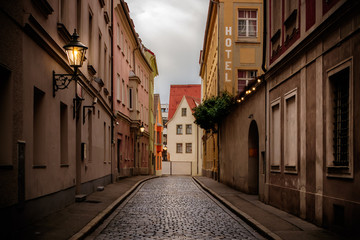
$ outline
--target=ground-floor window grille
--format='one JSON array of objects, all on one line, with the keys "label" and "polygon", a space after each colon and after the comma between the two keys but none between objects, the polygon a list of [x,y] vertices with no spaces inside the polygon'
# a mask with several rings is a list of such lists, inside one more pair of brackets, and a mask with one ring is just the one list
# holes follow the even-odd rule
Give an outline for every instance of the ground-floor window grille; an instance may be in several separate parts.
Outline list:
[{"label": "ground-floor window grille", "polygon": [[349,166],[349,73],[348,68],[335,75],[332,79],[334,102],[334,106],[333,111],[334,115],[333,122],[333,140],[334,160],[333,164],[336,166]]}]

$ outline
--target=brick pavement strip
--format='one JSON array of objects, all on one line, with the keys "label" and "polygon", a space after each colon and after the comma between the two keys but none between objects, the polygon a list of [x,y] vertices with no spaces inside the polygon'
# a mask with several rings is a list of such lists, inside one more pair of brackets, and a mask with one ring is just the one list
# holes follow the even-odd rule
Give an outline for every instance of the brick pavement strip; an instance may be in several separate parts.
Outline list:
[{"label": "brick pavement strip", "polygon": [[97,236],[89,236],[100,240],[103,239],[262,239],[262,237],[243,221],[228,210],[202,190],[190,177],[163,177],[150,180],[145,183],[112,215],[113,219],[107,221],[96,234],[101,233]]}]

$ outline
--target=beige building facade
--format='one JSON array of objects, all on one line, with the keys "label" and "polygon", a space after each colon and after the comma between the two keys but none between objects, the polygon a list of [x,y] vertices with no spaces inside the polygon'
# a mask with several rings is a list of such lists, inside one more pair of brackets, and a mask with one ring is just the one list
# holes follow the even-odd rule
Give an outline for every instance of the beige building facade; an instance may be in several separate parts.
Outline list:
[{"label": "beige building facade", "polygon": [[[250,126],[254,126],[261,131],[257,135],[264,135],[265,127],[265,113],[251,108],[255,106],[264,107],[265,93],[263,88],[258,80],[263,73],[262,65],[263,61],[262,55],[263,47],[263,6],[262,1],[219,0],[221,1],[209,1],[209,8],[203,47],[200,58],[200,75],[202,79],[202,100],[219,95],[223,92],[227,92],[241,102],[236,105],[230,115],[224,119],[222,124],[217,127],[217,131],[204,132],[203,143],[203,174],[221,181],[239,189],[249,192],[258,193],[258,184],[262,182],[260,172],[259,147],[256,147],[256,159],[248,156],[249,149],[255,149],[255,147],[248,147]],[[261,143],[262,151],[265,151],[265,143]],[[248,90],[253,92],[247,95]],[[248,187],[255,184],[257,187]],[[256,91],[252,90],[254,86]]]},{"label": "beige building facade", "polygon": [[[0,207],[17,219],[17,225],[7,221],[10,225],[20,227],[25,223],[42,217],[75,201],[75,196],[81,197],[111,182],[112,138],[111,86],[111,53],[112,37],[110,31],[111,1],[86,1],[2,1],[0,5],[1,11],[1,40],[0,61],[2,78],[1,95],[2,101],[0,112],[4,119],[1,125],[1,137],[0,178],[2,183],[0,188],[1,200]],[[88,47],[85,63],[78,70],[79,75],[76,83],[73,79],[66,89],[55,91],[53,87],[54,74],[73,74],[73,69],[69,64],[63,46],[69,42],[75,28],[80,37],[80,41]]]},{"label": "beige building facade", "polygon": [[[360,59],[359,44],[359,34],[360,18],[358,1],[293,1],[287,4],[267,0],[267,19],[268,24],[267,49],[267,60],[268,70],[265,76],[267,84],[267,126],[266,167],[267,171],[265,193],[265,202],[319,225],[341,233],[344,237],[359,235],[360,197],[357,190],[359,186],[359,160],[360,138],[358,126],[360,109],[358,92],[360,87],[358,65]],[[278,14],[278,9],[284,9],[282,16]]]}]

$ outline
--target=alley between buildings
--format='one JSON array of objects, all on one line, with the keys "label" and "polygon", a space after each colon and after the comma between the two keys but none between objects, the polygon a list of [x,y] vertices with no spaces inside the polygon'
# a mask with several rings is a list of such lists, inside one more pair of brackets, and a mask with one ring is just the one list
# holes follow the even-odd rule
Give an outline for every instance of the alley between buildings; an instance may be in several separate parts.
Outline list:
[{"label": "alley between buildings", "polygon": [[262,237],[241,220],[230,212],[215,200],[202,190],[198,186],[191,177],[162,177],[148,181],[115,211],[109,219],[87,239],[198,239],[262,239]]}]

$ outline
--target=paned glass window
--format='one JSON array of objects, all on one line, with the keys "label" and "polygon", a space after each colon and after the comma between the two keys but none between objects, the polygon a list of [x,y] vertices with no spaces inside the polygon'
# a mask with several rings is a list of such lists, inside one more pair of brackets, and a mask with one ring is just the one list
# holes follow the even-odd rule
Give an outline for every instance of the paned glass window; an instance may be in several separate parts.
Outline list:
[{"label": "paned glass window", "polygon": [[186,116],[187,112],[186,110],[188,110],[186,108],[182,108],[182,116]]},{"label": "paned glass window", "polygon": [[186,143],[186,153],[192,153],[192,143]]},{"label": "paned glass window", "polygon": [[183,132],[182,133],[183,126],[181,125],[176,125],[176,133],[177,135],[181,135]]},{"label": "paned glass window", "polygon": [[245,90],[246,87],[254,81],[256,80],[257,75],[257,71],[255,70],[238,70],[238,93],[239,93]]},{"label": "paned glass window", "polygon": [[239,10],[238,15],[238,37],[257,37],[257,10]]},{"label": "paned glass window", "polygon": [[186,127],[186,134],[192,134],[192,124],[187,124]]},{"label": "paned glass window", "polygon": [[182,153],[183,149],[182,151],[182,143],[177,143],[176,146],[176,152],[178,153]]}]

